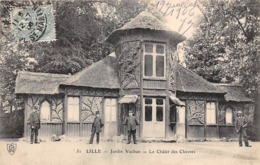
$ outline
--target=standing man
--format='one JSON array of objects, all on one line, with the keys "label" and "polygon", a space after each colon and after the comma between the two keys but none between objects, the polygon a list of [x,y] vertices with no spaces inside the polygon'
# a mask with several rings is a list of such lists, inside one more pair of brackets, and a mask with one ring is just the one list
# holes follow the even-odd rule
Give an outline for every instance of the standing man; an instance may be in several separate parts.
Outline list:
[{"label": "standing man", "polygon": [[246,130],[246,128],[248,124],[248,123],[247,119],[243,116],[242,115],[242,111],[238,111],[237,113],[237,117],[235,123],[236,132],[239,133],[239,146],[242,147],[242,137],[244,141],[246,147],[251,147],[248,142],[248,138]]},{"label": "standing man", "polygon": [[99,144],[99,140],[100,136],[99,137],[101,130],[101,129],[104,125],[100,116],[99,111],[96,111],[96,116],[92,125],[91,137],[90,140],[89,144],[93,144],[94,135],[96,134],[96,140],[97,144]]},{"label": "standing man", "polygon": [[40,128],[40,117],[37,111],[38,111],[38,106],[34,106],[33,108],[33,112],[30,115],[30,121],[31,135],[30,139],[32,145],[33,143],[33,138],[35,143],[36,144],[40,143],[38,141],[38,131]]},{"label": "standing man", "polygon": [[137,144],[136,139],[136,128],[138,124],[139,126],[139,122],[135,116],[133,116],[133,112],[131,111],[129,111],[129,117],[127,117],[124,123],[124,125],[127,125],[128,135],[128,143],[126,144],[130,144],[131,142],[131,135],[133,135],[133,138],[134,144]]}]

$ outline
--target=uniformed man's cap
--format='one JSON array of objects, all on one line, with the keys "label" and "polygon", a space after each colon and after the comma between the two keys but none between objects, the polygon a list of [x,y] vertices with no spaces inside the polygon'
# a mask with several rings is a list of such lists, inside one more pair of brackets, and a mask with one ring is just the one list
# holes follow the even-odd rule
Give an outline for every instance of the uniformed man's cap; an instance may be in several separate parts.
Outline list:
[{"label": "uniformed man's cap", "polygon": [[100,114],[99,111],[96,111],[96,115],[99,114]]},{"label": "uniformed man's cap", "polygon": [[242,111],[238,111],[237,114],[242,114]]}]

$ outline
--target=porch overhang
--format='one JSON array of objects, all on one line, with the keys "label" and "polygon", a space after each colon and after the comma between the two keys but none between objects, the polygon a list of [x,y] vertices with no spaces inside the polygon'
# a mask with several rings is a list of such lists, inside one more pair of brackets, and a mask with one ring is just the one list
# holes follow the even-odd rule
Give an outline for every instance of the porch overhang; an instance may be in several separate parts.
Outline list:
[{"label": "porch overhang", "polygon": [[128,103],[135,103],[137,101],[138,97],[137,95],[126,95],[122,97],[122,98],[117,102],[121,104]]},{"label": "porch overhang", "polygon": [[174,94],[170,93],[169,97],[172,102],[178,106],[185,106],[185,103],[178,99]]}]

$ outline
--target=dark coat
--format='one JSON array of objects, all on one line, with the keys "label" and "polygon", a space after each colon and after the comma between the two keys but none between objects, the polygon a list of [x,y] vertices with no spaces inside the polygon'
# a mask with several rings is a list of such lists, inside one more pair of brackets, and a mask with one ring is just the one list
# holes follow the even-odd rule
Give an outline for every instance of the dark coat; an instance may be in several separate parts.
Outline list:
[{"label": "dark coat", "polygon": [[101,129],[104,125],[102,120],[101,117],[95,117],[94,121],[92,125],[92,131],[90,132],[95,133],[100,133],[101,131]]},{"label": "dark coat", "polygon": [[30,127],[33,128],[38,128],[39,130],[40,126],[40,117],[38,113],[36,112],[32,112],[30,115]]},{"label": "dark coat", "polygon": [[135,130],[136,130],[137,125],[139,125],[139,122],[135,116],[131,116],[133,117],[127,117],[124,123],[124,125],[127,125],[127,129],[128,131]]},{"label": "dark coat", "polygon": [[237,117],[235,121],[235,127],[238,132],[239,130],[240,132],[241,128],[246,128],[248,123],[247,119],[244,117]]}]

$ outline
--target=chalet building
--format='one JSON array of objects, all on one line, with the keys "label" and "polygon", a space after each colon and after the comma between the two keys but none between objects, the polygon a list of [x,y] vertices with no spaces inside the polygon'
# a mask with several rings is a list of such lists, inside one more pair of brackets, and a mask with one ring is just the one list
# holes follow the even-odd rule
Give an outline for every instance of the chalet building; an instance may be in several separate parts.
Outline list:
[{"label": "chalet building", "polygon": [[237,138],[234,126],[237,111],[242,110],[249,119],[253,118],[254,110],[253,101],[242,94],[241,86],[228,84],[213,84],[175,62],[174,54],[179,43],[186,39],[178,33],[167,30],[159,20],[147,12],[143,12],[122,27],[114,31],[108,36],[107,41],[114,45],[115,52],[86,68],[74,75],[51,74],[45,73],[19,72],[16,82],[16,96],[24,100],[24,136],[29,136],[29,130],[28,117],[34,105],[38,105],[40,109],[41,125],[40,136],[49,136],[53,134],[71,136],[90,136],[92,124],[96,111],[100,111],[105,125],[101,137],[109,139],[126,133],[126,127],[122,124],[131,109],[140,121],[137,134],[140,139],[193,139],[228,138]]}]

